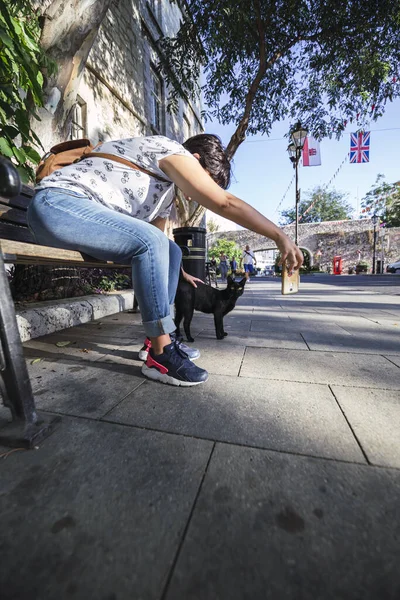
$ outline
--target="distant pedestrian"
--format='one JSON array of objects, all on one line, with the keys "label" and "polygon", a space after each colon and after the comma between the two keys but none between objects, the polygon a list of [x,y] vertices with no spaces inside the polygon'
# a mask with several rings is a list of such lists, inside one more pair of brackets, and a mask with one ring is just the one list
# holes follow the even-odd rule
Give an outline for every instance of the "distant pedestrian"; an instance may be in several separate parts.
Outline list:
[{"label": "distant pedestrian", "polygon": [[249,245],[246,245],[242,255],[241,263],[243,264],[245,273],[248,273],[249,275],[248,281],[250,281],[250,276],[254,271],[254,267],[257,263],[254,253],[251,251]]},{"label": "distant pedestrian", "polygon": [[236,272],[238,267],[237,262],[235,257],[233,256],[230,262],[230,266],[232,278],[236,276]]},{"label": "distant pedestrian", "polygon": [[221,275],[221,280],[224,281],[227,279],[228,265],[228,259],[226,255],[222,252],[221,251],[219,258],[219,267]]}]

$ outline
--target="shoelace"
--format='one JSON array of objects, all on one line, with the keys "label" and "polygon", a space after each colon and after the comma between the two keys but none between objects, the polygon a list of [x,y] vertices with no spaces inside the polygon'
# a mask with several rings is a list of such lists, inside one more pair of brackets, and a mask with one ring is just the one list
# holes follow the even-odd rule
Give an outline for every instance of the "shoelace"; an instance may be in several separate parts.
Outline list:
[{"label": "shoelace", "polygon": [[174,344],[175,354],[176,352],[175,356],[177,355],[181,358],[188,360],[189,360],[187,353],[182,350],[178,342],[176,340],[172,343]]},{"label": "shoelace", "polygon": [[170,335],[172,344],[173,343],[178,344],[182,351],[184,352],[184,350],[182,350],[181,346],[183,343],[183,336],[176,336],[176,334],[171,334],[173,335]]}]

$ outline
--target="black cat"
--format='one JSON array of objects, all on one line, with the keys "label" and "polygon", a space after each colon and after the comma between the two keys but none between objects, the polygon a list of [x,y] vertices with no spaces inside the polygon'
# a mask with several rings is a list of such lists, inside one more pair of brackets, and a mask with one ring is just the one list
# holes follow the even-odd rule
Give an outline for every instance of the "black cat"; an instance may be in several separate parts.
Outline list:
[{"label": "black cat", "polygon": [[219,290],[207,285],[197,282],[197,288],[194,288],[191,284],[180,278],[175,300],[176,317],[175,315],[176,333],[178,337],[180,334],[179,328],[182,317],[184,320],[183,324],[188,342],[193,342],[190,331],[190,326],[195,309],[205,313],[213,313],[217,339],[222,339],[229,334],[224,331],[223,324],[223,317],[234,308],[237,300],[243,293],[246,281],[246,277],[237,282],[228,275],[226,289]]}]

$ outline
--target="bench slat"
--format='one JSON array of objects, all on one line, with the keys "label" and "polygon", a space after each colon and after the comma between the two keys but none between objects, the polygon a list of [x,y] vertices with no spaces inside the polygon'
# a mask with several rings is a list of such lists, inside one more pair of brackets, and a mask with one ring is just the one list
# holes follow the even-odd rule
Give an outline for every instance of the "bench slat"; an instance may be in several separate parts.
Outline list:
[{"label": "bench slat", "polygon": [[26,211],[3,204],[0,199],[0,221],[5,221],[18,224],[27,226],[27,215]]},{"label": "bench slat", "polygon": [[67,264],[79,266],[85,266],[119,268],[126,268],[130,265],[101,261],[87,255],[78,252],[50,247],[29,244],[13,241],[6,239],[0,239],[0,247],[4,257],[4,261],[10,263],[37,264]]},{"label": "bench slat", "polygon": [[21,195],[30,197],[30,198],[34,196],[35,192],[35,190],[34,188],[23,184],[22,186]]},{"label": "bench slat", "polygon": [[32,197],[28,197],[20,195],[13,198],[5,198],[1,196],[0,197],[0,203],[6,205],[16,208],[22,209],[26,211],[32,199]]},{"label": "bench slat", "polygon": [[0,196],[0,202],[12,206],[26,209],[35,193],[34,188],[23,185],[21,191],[20,195],[10,199]]},{"label": "bench slat", "polygon": [[30,243],[34,244],[36,243],[32,234],[27,227],[20,226],[0,220],[0,238],[22,242]]}]

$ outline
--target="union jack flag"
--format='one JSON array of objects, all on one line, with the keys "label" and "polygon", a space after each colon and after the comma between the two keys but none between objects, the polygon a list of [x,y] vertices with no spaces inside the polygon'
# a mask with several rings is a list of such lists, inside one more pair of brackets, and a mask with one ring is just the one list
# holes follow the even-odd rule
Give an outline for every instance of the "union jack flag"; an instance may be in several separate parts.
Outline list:
[{"label": "union jack flag", "polygon": [[351,133],[350,144],[350,163],[364,163],[369,162],[370,142],[370,132],[360,132],[356,133]]}]

